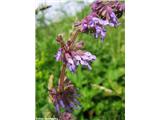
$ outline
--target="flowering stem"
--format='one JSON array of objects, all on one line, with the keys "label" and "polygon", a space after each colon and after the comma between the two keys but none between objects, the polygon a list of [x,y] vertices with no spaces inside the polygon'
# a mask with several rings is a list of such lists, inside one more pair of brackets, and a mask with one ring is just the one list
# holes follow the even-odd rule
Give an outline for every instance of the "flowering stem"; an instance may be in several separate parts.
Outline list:
[{"label": "flowering stem", "polygon": [[[59,83],[59,91],[63,91],[64,85],[65,72],[66,68],[66,64],[63,64],[60,76]],[[70,48],[71,46],[72,48],[72,44],[73,44],[75,40],[78,35],[79,31],[79,29],[76,30],[72,32],[74,33],[72,33],[70,38],[71,42]]]},{"label": "flowering stem", "polygon": [[[75,72],[77,68],[77,67],[80,63],[83,66],[88,67],[88,69],[91,69],[90,63],[95,60],[96,60],[96,56],[92,55],[90,52],[82,50],[82,49],[84,45],[82,41],[78,42],[77,43],[76,39],[79,33],[93,33],[97,39],[100,35],[101,40],[103,41],[106,35],[106,33],[105,26],[108,25],[114,27],[118,26],[119,25],[118,18],[122,17],[121,16],[124,11],[124,5],[119,3],[117,0],[113,1],[100,0],[96,0],[91,6],[92,8],[92,12],[87,16],[79,22],[75,23],[74,29],[69,38],[65,41],[63,40],[63,36],[59,34],[56,38],[57,43],[61,46],[60,47],[55,57],[56,57],[56,61],[60,61],[63,62],[59,79],[58,84],[58,89],[55,88],[51,89],[53,86],[49,86],[49,92],[52,100],[55,106],[57,113],[60,113],[60,108],[64,108],[65,111],[69,112],[73,110],[78,104],[79,107],[80,103],[77,100],[77,95],[78,97],[77,91],[73,84],[71,84],[71,82],[66,76],[66,68],[68,68],[71,72]],[[52,85],[52,83],[48,84]],[[115,94],[119,95],[118,93]]]}]

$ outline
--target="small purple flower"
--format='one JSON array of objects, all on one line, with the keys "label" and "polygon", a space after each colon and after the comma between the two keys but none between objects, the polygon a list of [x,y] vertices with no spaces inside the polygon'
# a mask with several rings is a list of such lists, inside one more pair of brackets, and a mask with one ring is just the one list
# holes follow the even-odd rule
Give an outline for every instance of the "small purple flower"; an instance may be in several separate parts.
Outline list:
[{"label": "small purple flower", "polygon": [[108,25],[110,23],[106,20],[105,20],[95,17],[93,17],[92,20],[95,24],[98,24],[104,26]]},{"label": "small purple flower", "polygon": [[49,93],[52,99],[53,104],[54,102],[56,112],[59,113],[60,113],[60,109],[62,108],[67,112],[72,112],[73,109],[77,109],[80,104],[78,100],[79,95],[77,94],[77,90],[71,82],[71,81],[68,80],[70,79],[65,79],[64,84],[64,86],[63,91],[59,92],[59,90],[54,88],[53,87],[50,91],[49,89]]},{"label": "small purple flower", "polygon": [[94,21],[92,21],[93,16],[94,17],[98,17],[96,13],[92,13],[90,14],[82,20],[80,26],[81,24],[81,32],[88,32],[89,28],[90,27],[94,27]]},{"label": "small purple flower", "polygon": [[65,106],[62,100],[59,101],[59,102],[62,107],[64,108]]},{"label": "small purple flower", "polygon": [[75,72],[76,68],[76,64],[75,66],[74,61],[72,57],[69,52],[67,53],[63,53],[65,54],[64,61],[66,64],[68,68],[71,72]]},{"label": "small purple flower", "polygon": [[106,31],[104,27],[110,23],[106,20],[104,20],[94,17],[93,17],[91,21],[93,22],[94,26],[92,28],[94,27],[95,31],[95,33],[94,33],[96,38],[99,38],[97,37],[101,36],[101,40],[103,41],[106,35]]},{"label": "small purple flower", "polygon": [[[75,72],[79,64],[80,64],[84,67],[87,67],[90,71],[91,69],[90,63],[94,61],[96,58],[96,56],[91,54],[92,53],[80,50],[83,46],[83,42],[79,41],[81,42],[75,43],[75,44],[72,49],[67,50],[63,52],[65,54],[62,54],[62,50],[61,48],[59,49],[57,54],[56,56],[56,60],[61,61],[63,61],[66,65],[68,69],[72,72]],[[101,34],[101,31],[100,32]]]},{"label": "small purple flower", "polygon": [[56,60],[56,61],[60,61],[61,60],[62,50],[61,48],[60,48],[55,56]]},{"label": "small purple flower", "polygon": [[102,30],[101,33],[101,39],[103,42],[106,35],[106,30]]},{"label": "small purple flower", "polygon": [[89,24],[90,27],[93,28],[95,24],[94,25],[94,21],[90,21]]},{"label": "small purple flower", "polygon": [[96,32],[95,35],[97,39],[102,30],[102,28],[98,26],[94,27],[96,28]]},{"label": "small purple flower", "polygon": [[115,26],[119,25],[118,20],[114,12],[112,12],[109,14],[110,18],[110,26]]},{"label": "small purple flower", "polygon": [[94,33],[94,34],[97,39],[100,35],[101,36],[101,40],[103,41],[106,35],[106,33],[105,26],[111,24],[106,20],[104,20],[99,18],[94,14],[93,13],[89,15],[84,19],[83,19],[81,23],[82,27],[81,32],[87,32],[85,33],[89,32]]},{"label": "small purple flower", "polygon": [[59,104],[55,104],[55,108],[58,113],[60,110],[59,106],[60,108]]},{"label": "small purple flower", "polygon": [[90,71],[91,69],[90,63],[96,59],[96,56],[95,56],[88,52],[80,51],[82,50],[79,50],[75,51],[70,51],[70,53],[66,53],[65,55],[65,59],[67,66],[71,72],[75,72],[76,69],[79,64],[80,64],[85,67],[89,67],[88,68]]},{"label": "small purple flower", "polygon": [[79,65],[80,64],[85,67],[89,67],[88,68],[90,71],[91,69],[90,63],[94,61],[95,59],[96,61],[96,56],[92,55],[90,52],[86,52],[79,50],[77,51],[72,51],[71,53],[73,57],[75,65]]}]

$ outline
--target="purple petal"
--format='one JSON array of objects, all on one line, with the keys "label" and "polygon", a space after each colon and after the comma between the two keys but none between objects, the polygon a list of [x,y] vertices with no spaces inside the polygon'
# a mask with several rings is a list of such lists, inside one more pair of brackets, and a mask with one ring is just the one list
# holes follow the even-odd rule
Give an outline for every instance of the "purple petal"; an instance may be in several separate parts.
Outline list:
[{"label": "purple petal", "polygon": [[68,105],[72,108],[74,108],[74,104],[72,103],[71,103]]},{"label": "purple petal", "polygon": [[57,103],[56,102],[55,109],[56,107],[56,112],[60,113],[58,112],[60,112],[59,108],[59,104]]},{"label": "purple petal", "polygon": [[84,54],[88,56],[93,55],[89,52],[85,52]]},{"label": "purple petal", "polygon": [[93,55],[89,52],[85,52],[83,56],[82,55],[83,60],[87,60],[88,62],[92,61],[96,59],[96,56]]},{"label": "purple petal", "polygon": [[89,23],[90,27],[94,27],[94,21],[90,21]]},{"label": "purple petal", "polygon": [[95,38],[98,38],[98,33],[95,33]]},{"label": "purple petal", "polygon": [[90,65],[88,64],[87,66],[90,71],[92,69]]},{"label": "purple petal", "polygon": [[72,65],[73,64],[75,63],[73,61],[70,57],[69,59],[68,57],[67,62]]},{"label": "purple petal", "polygon": [[75,59],[80,61],[81,59],[81,57],[77,55],[73,57],[75,58]]},{"label": "purple petal", "polygon": [[[116,16],[114,12],[111,12],[110,14],[111,20],[111,22],[115,27],[118,23],[118,21]],[[112,26],[112,25],[111,24],[111,26]]]},{"label": "purple petal", "polygon": [[106,31],[101,31],[101,39],[103,42],[106,35]]},{"label": "purple petal", "polygon": [[56,57],[56,61],[59,61],[61,58],[62,53],[62,49],[60,48],[55,56]]},{"label": "purple petal", "polygon": [[82,29],[85,30],[87,29],[87,24],[82,24]]},{"label": "purple petal", "polygon": [[89,57],[93,60],[91,61],[96,60],[96,56],[93,55]]},{"label": "purple petal", "polygon": [[96,26],[96,33],[99,34],[101,32],[102,28],[98,26]]},{"label": "purple petal", "polygon": [[103,20],[96,17],[93,17],[92,20],[96,23],[98,23],[104,26],[110,23],[106,20]]},{"label": "purple petal", "polygon": [[67,106],[66,109],[66,111],[71,113],[72,111],[70,108],[70,106]]},{"label": "purple petal", "polygon": [[70,103],[70,107],[74,109],[78,109],[78,107],[72,103]]},{"label": "purple petal", "polygon": [[78,105],[80,105],[80,102],[76,99],[74,97],[73,101]]},{"label": "purple petal", "polygon": [[114,27],[114,23],[109,22],[111,23],[108,24],[112,27]]},{"label": "purple petal", "polygon": [[111,18],[115,18],[116,17],[114,13],[115,12],[111,12],[110,16]]},{"label": "purple petal", "polygon": [[77,67],[73,64],[69,64],[68,62],[67,66],[68,68],[71,72],[75,72],[76,68]]},{"label": "purple petal", "polygon": [[59,101],[59,102],[62,107],[64,108],[65,106],[62,100]]}]

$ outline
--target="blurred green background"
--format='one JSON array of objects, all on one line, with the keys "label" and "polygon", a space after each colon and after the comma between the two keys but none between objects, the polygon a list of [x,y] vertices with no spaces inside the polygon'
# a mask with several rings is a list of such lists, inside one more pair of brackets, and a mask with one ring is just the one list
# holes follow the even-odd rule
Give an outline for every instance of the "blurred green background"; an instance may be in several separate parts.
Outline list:
[{"label": "blurred green background", "polygon": [[[90,71],[79,66],[75,75],[67,70],[67,74],[70,79],[79,89],[79,93],[81,96],[79,100],[83,106],[73,112],[75,119],[80,120],[124,120],[125,118],[125,71],[125,26],[124,15],[120,19],[121,25],[116,28],[107,27],[107,36],[103,43],[99,40],[96,39],[91,35],[83,33],[78,36],[77,40],[83,40],[85,43],[85,49],[95,55],[96,55],[97,59],[92,64],[92,70]],[[56,54],[59,47],[55,40],[56,36],[60,33],[63,33],[66,41],[70,34],[73,29],[73,24],[75,21],[83,19],[90,11],[89,5],[88,7],[83,8],[82,12],[77,13],[77,15],[73,17],[67,17],[58,22],[45,25],[43,16],[40,20],[40,25],[36,26],[36,118],[50,118],[55,116],[55,110],[53,104],[48,101],[48,82],[50,75],[54,74],[54,83],[53,87],[57,85],[61,67],[62,63],[55,61],[54,56]]]}]

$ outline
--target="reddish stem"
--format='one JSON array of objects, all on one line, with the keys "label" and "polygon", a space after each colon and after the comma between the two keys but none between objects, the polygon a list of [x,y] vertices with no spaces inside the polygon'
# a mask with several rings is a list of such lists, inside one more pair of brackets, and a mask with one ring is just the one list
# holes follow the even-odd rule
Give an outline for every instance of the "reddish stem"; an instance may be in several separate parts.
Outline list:
[{"label": "reddish stem", "polygon": [[65,75],[66,66],[67,65],[63,64],[60,76],[59,83],[59,91],[62,91],[64,87],[63,88]]}]

